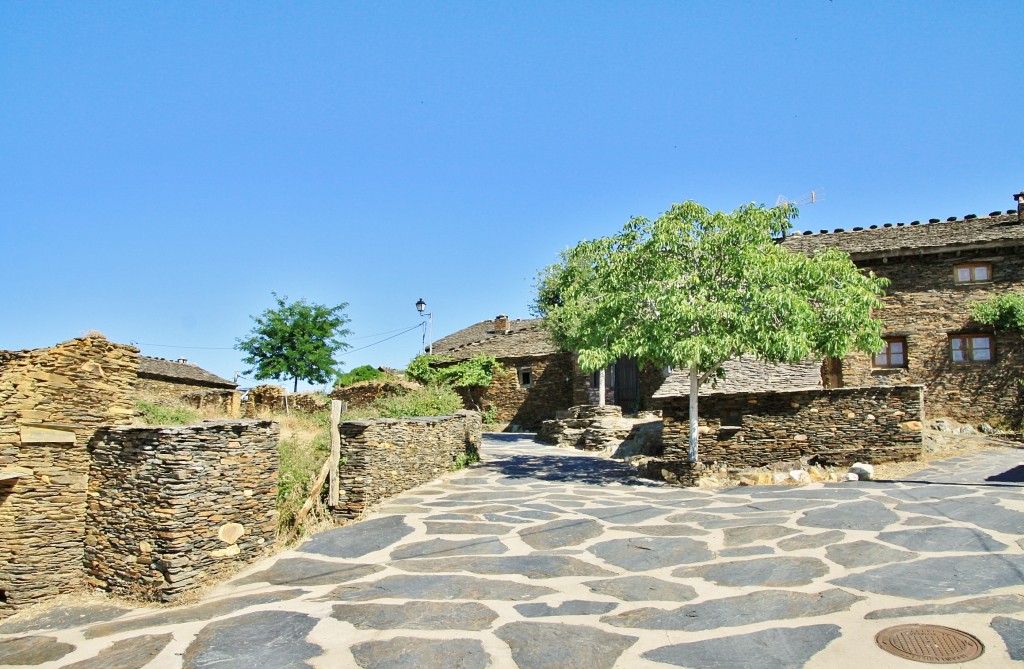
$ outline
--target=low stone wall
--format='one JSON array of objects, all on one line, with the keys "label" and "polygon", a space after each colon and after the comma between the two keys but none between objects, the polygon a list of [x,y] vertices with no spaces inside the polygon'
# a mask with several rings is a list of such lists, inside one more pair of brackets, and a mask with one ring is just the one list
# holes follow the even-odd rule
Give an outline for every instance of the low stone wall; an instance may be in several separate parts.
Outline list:
[{"label": "low stone wall", "polygon": [[80,582],[83,550],[82,545],[86,511],[86,486],[88,470],[87,444],[100,426],[129,423],[134,415],[134,389],[139,361],[137,348],[115,344],[98,335],[68,341],[49,348],[19,351],[0,351],[0,619],[12,614],[18,609],[67,590]]},{"label": "low stone wall", "polygon": [[222,389],[210,389],[185,393],[179,398],[184,404],[208,415],[216,415],[237,418],[241,418],[241,391]]},{"label": "low stone wall", "polygon": [[358,518],[369,508],[385,499],[432,480],[451,470],[460,457],[478,451],[482,434],[482,420],[478,412],[462,410],[451,416],[403,419],[386,419],[342,422],[339,427],[342,461],[340,468],[340,504],[332,510],[335,518],[347,520]]},{"label": "low stone wall", "polygon": [[[916,459],[922,454],[923,391],[921,386],[895,386],[889,387],[824,389],[788,392],[705,396],[700,398],[699,411],[701,430],[699,460],[730,468],[753,468],[803,460],[822,465],[847,466],[857,461],[871,463]],[[688,397],[664,399],[663,457],[667,461],[682,461],[688,458]]]},{"label": "low stone wall", "polygon": [[382,380],[378,379],[356,383],[345,387],[335,387],[328,397],[346,402],[352,408],[359,408],[368,406],[378,399],[385,397],[404,395],[419,387],[419,384],[407,381],[391,380]]},{"label": "low stone wall", "polygon": [[257,418],[272,413],[285,412],[287,403],[287,409],[311,413],[330,410],[328,398],[319,393],[289,393],[282,387],[271,385],[260,385],[249,390],[242,408],[242,415],[247,418]]},{"label": "low stone wall", "polygon": [[277,488],[279,427],[271,421],[210,421],[187,427],[117,427],[99,431],[90,446],[89,495],[85,534],[84,563],[87,583],[104,590],[153,600],[170,601],[207,580],[223,575],[264,555],[274,543],[276,527],[275,502]]}]

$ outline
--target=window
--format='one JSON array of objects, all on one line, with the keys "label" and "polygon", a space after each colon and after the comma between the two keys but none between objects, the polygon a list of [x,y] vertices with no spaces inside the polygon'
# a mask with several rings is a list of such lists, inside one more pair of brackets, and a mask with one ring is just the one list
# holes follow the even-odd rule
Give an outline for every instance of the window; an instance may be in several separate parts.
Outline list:
[{"label": "window", "polygon": [[992,268],[991,263],[983,262],[973,262],[954,265],[954,279],[956,284],[962,284],[982,282],[987,282],[992,280]]},{"label": "window", "polygon": [[726,428],[738,428],[742,426],[742,414],[739,408],[731,407],[721,409],[720,418],[721,427]]},{"label": "window", "polygon": [[989,335],[955,335],[950,337],[952,363],[990,363],[993,358],[993,338]]},{"label": "window", "polygon": [[881,369],[894,368],[907,368],[906,342],[906,338],[902,337],[884,337],[885,347],[882,351],[876,354],[873,359],[873,367]]},{"label": "window", "polygon": [[532,385],[532,369],[529,367],[518,368],[519,382],[521,387],[528,387]]}]

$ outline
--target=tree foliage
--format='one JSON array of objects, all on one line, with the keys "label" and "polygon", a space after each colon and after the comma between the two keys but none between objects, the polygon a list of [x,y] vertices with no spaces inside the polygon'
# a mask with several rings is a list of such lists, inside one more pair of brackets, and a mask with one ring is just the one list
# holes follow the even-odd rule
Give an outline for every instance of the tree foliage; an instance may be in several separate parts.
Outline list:
[{"label": "tree foliage", "polygon": [[974,319],[980,323],[1003,329],[1016,329],[1024,336],[1024,293],[1005,293],[1000,295],[996,295],[973,305],[972,312]]},{"label": "tree foliage", "polygon": [[352,385],[359,382],[373,380],[386,375],[378,369],[370,365],[364,365],[354,368],[349,372],[339,374],[336,383],[337,386],[344,387]]},{"label": "tree foliage", "polygon": [[328,383],[338,375],[336,353],[350,348],[343,338],[352,333],[344,327],[350,320],[344,314],[347,302],[333,307],[306,302],[303,298],[293,302],[272,292],[277,305],[252,318],[255,324],[247,337],[237,339],[235,348],[246,354],[242,362],[253,367],[245,374],[254,373],[256,379],[293,379],[293,392],[299,380],[315,383]]},{"label": "tree foliage", "polygon": [[456,388],[488,387],[492,381],[494,373],[499,366],[494,356],[478,355],[471,359],[448,365],[440,364],[451,361],[448,357],[436,355],[420,355],[410,362],[406,370],[406,376],[425,384],[441,384]]},{"label": "tree foliage", "polygon": [[[580,367],[591,372],[612,365],[621,357],[635,357],[642,363],[688,369],[693,388],[722,373],[722,363],[746,353],[769,363],[796,362],[812,356],[842,357],[852,348],[874,353],[882,348],[881,323],[871,318],[871,309],[880,308],[885,280],[861,273],[845,253],[832,249],[808,256],[791,252],[778,243],[798,213],[791,207],[743,206],[731,213],[713,212],[692,201],[674,205],[658,219],[634,218],[615,236],[583,241],[562,253],[560,262],[540,272],[534,309],[543,318],[556,343],[577,353]],[[696,460],[696,393],[691,393],[691,460]]]},{"label": "tree foliage", "polygon": [[501,366],[494,357],[481,354],[467,360],[452,364],[440,364],[450,362],[448,357],[431,355],[420,355],[410,362],[406,370],[406,376],[425,384],[440,385],[463,391],[465,395],[477,410],[482,410],[479,390],[487,387],[491,384],[494,374]]}]

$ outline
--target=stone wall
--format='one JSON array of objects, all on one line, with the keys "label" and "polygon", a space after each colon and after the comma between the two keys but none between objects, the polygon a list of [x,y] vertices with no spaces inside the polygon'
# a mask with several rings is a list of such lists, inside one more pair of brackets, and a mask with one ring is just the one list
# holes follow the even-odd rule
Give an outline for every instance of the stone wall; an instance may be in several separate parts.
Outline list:
[{"label": "stone wall", "polygon": [[[537,431],[543,421],[554,418],[556,411],[568,408],[573,404],[573,358],[567,352],[543,356],[499,359],[503,368],[495,371],[491,384],[481,393],[479,389],[474,391],[475,398],[483,409],[496,409],[496,421],[509,423],[509,430]],[[529,386],[523,386],[520,382],[520,370],[529,367],[531,382]],[[464,395],[464,403],[467,408],[475,408],[473,399]]]},{"label": "stone wall", "polygon": [[[698,409],[702,434],[699,445],[700,461],[730,468],[752,468],[807,459],[814,464],[846,466],[858,461],[872,463],[916,459],[922,452],[923,395],[921,386],[894,386],[883,388],[849,388],[729,395],[720,394],[701,397]],[[664,398],[663,456],[666,461],[687,460],[689,422],[688,397]]]},{"label": "stone wall", "polygon": [[272,413],[284,413],[286,409],[312,413],[330,410],[329,399],[325,396],[317,392],[299,393],[289,393],[284,388],[273,385],[262,385],[255,387],[248,391],[242,407],[242,414],[247,418],[255,418],[265,416]]},{"label": "stone wall", "polygon": [[224,389],[210,389],[185,393],[179,400],[186,405],[199,411],[206,415],[212,415],[235,418],[241,418],[241,391]]},{"label": "stone wall", "polygon": [[404,395],[417,388],[420,384],[392,379],[387,380],[379,379],[360,382],[344,387],[335,387],[329,395],[330,399],[335,399],[347,402],[350,408],[360,408],[368,406],[378,399],[385,397]]},{"label": "stone wall", "polygon": [[460,457],[478,451],[482,432],[481,415],[472,411],[461,411],[452,416],[341,422],[340,426],[342,463],[340,467],[340,505],[332,511],[337,519],[348,520],[357,518],[374,505],[385,499],[432,480],[451,470]]},{"label": "stone wall", "polygon": [[[951,362],[949,333],[991,333],[992,329],[973,322],[969,314],[973,304],[995,294],[1024,290],[1024,248],[1018,247],[959,254],[951,253],[883,260],[858,261],[858,265],[890,280],[884,309],[876,315],[885,321],[885,335],[907,337],[907,368],[873,369],[871,356],[854,353],[843,360],[843,384],[855,386],[887,386],[905,384],[925,385],[929,416],[950,416],[961,422],[977,425],[983,422],[1012,427],[1020,424],[1024,407],[1024,390],[1016,380],[1024,377],[1024,340],[1018,332],[994,332],[994,362],[990,364],[955,364]],[[992,265],[992,282],[954,284],[953,265],[968,262],[986,262]]]},{"label": "stone wall", "polygon": [[88,466],[87,444],[100,426],[129,423],[134,415],[134,387],[138,365],[138,349],[112,343],[101,337],[84,337],[43,349],[0,352],[0,618],[12,614],[15,610],[64,591],[80,581],[82,560]]},{"label": "stone wall", "polygon": [[168,602],[203,582],[225,574],[266,554],[275,540],[279,427],[271,421],[208,421],[198,425],[182,427],[117,427],[99,431],[90,446],[89,497],[85,537],[84,565],[88,584],[108,591]]}]

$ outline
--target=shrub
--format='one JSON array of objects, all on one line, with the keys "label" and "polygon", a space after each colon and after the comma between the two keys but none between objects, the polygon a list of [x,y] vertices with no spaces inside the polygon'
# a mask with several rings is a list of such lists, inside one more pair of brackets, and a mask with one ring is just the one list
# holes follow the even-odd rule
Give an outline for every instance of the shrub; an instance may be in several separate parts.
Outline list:
[{"label": "shrub", "polygon": [[380,417],[387,418],[401,418],[431,416],[450,415],[463,408],[463,404],[459,395],[450,388],[438,385],[428,385],[404,395],[381,398],[375,401],[372,406],[379,412]]},{"label": "shrub", "polygon": [[146,425],[188,425],[198,422],[200,417],[198,412],[185,406],[162,403],[146,400],[137,400],[136,405],[140,420]]},{"label": "shrub", "polygon": [[349,386],[359,382],[376,379],[386,375],[377,369],[369,365],[363,365],[352,370],[346,373],[340,374],[337,379],[336,386],[341,387]]}]

